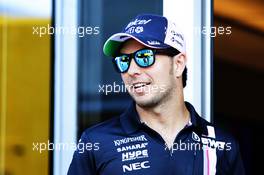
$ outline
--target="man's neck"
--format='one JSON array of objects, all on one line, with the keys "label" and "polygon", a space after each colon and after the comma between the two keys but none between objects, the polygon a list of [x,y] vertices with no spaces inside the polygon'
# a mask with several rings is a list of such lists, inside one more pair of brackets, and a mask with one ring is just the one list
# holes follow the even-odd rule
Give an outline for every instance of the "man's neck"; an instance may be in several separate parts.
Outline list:
[{"label": "man's neck", "polygon": [[143,108],[137,105],[136,106],[137,111],[139,114],[141,121],[160,134],[165,141],[169,148],[172,146],[175,139],[177,135],[188,123],[190,119],[190,115],[189,112],[186,107],[182,96],[181,95],[178,99],[170,100],[162,104],[156,106],[152,108]]}]

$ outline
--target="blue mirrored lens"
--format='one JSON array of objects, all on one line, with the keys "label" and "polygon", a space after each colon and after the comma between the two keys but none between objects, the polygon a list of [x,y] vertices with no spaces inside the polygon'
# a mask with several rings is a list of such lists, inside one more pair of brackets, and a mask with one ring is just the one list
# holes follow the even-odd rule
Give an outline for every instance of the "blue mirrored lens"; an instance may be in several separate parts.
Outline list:
[{"label": "blue mirrored lens", "polygon": [[152,50],[148,49],[146,49],[138,51],[135,55],[135,60],[139,66],[143,67],[147,67],[152,65],[154,62],[154,54]]},{"label": "blue mirrored lens", "polygon": [[126,55],[122,55],[124,56],[119,56],[115,58],[115,62],[118,68],[121,73],[127,71],[129,67],[129,57]]}]

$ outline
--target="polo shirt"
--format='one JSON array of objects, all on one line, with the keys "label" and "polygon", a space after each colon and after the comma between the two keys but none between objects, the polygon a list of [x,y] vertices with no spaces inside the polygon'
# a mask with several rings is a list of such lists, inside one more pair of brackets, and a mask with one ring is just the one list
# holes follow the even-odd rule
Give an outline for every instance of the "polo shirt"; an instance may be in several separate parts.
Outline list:
[{"label": "polo shirt", "polygon": [[168,148],[165,142],[159,133],[147,126],[147,124],[141,122],[135,106],[135,102],[132,102],[125,112],[119,116],[89,128],[84,131],[78,143],[78,147],[74,153],[73,158],[68,171],[68,175],[185,175],[204,174],[208,175],[219,174],[223,175],[227,174],[244,175],[244,170],[243,165],[239,151],[239,147],[237,141],[229,134],[215,127],[198,115],[193,106],[189,102],[184,102],[190,114],[190,122],[179,132],[174,141],[172,148]]}]

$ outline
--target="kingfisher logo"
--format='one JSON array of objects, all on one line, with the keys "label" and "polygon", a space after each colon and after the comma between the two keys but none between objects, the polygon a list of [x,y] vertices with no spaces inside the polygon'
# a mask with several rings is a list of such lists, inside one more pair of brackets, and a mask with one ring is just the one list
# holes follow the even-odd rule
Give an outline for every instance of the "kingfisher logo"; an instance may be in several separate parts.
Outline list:
[{"label": "kingfisher logo", "polygon": [[146,135],[139,135],[141,136],[131,137],[125,138],[117,140],[115,140],[113,141],[115,146],[119,146],[121,145],[130,143],[135,142],[144,142],[142,141],[146,142],[148,141],[145,136]]},{"label": "kingfisher logo", "polygon": [[149,161],[146,161],[142,162],[138,162],[125,165],[123,165],[123,172],[126,173],[124,172],[129,172],[137,170],[145,169],[150,168]]}]

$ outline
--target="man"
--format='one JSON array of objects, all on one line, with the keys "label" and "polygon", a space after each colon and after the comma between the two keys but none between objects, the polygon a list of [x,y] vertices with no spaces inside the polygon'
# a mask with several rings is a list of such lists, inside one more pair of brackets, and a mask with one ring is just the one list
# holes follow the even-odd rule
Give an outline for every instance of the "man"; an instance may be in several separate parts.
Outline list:
[{"label": "man", "polygon": [[[186,84],[186,77],[187,71],[186,67],[185,40],[183,35],[176,24],[169,21],[165,17],[154,15],[144,14],[138,16],[134,19],[125,27],[121,33],[115,34],[108,39],[104,46],[104,53],[108,56],[113,57],[113,63],[123,80],[129,93],[133,97],[134,101],[124,113],[120,116],[87,129],[82,135],[79,143],[89,144],[91,149],[81,152],[77,149],[74,154],[73,159],[67,175],[119,175],[123,174],[134,175],[179,175],[204,174],[208,175],[219,174],[244,174],[244,172],[237,142],[232,137],[213,126],[198,115],[193,106],[189,103],[184,101],[183,89]],[[96,143],[98,148],[93,147]]]}]

